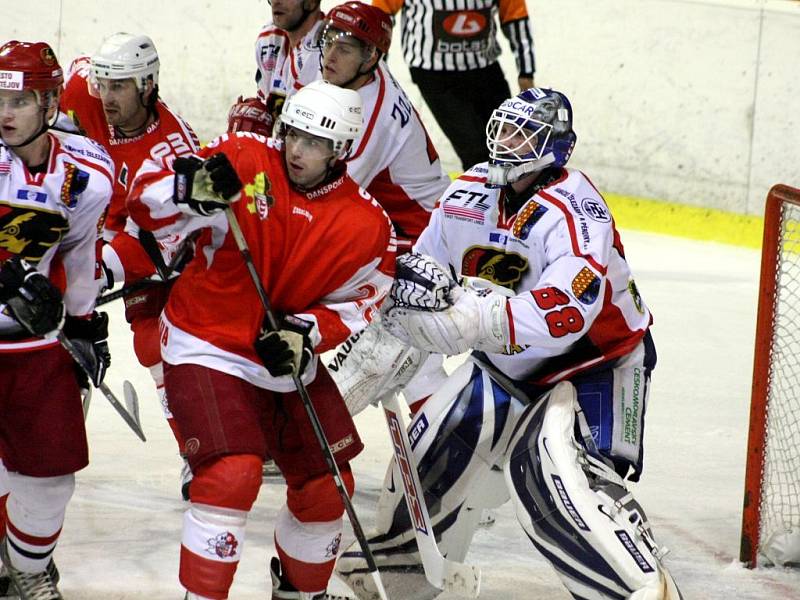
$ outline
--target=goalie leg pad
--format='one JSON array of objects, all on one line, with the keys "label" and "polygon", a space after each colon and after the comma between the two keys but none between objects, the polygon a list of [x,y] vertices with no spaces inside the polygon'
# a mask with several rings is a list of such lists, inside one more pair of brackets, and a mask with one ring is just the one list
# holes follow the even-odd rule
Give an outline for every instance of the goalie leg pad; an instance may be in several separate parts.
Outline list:
[{"label": "goalie leg pad", "polygon": [[[481,515],[481,508],[501,506],[508,498],[498,465],[502,463],[503,452],[511,438],[514,423],[523,410],[522,404],[496,385],[479,366],[467,362],[456,370],[415,416],[408,431],[433,528],[441,553],[452,561],[464,560]],[[419,556],[411,520],[404,498],[401,476],[396,466],[391,465],[377,506],[376,529],[368,536],[389,597],[419,600],[433,598],[440,592],[426,582]],[[340,557],[336,570],[362,600],[377,597],[362,554],[354,544]]]},{"label": "goalie leg pad", "polygon": [[662,553],[655,544],[644,513],[613,469],[589,455],[574,437],[576,413],[579,408],[573,384],[564,382],[555,387],[544,402],[532,406],[518,428],[509,447],[509,459],[504,467],[506,480],[513,499],[518,519],[534,545],[554,567],[562,581],[574,596],[584,598],[625,599],[640,591],[663,588],[663,582],[668,576],[658,561]]},{"label": "goalie leg pad", "polygon": [[378,318],[362,331],[352,336],[336,348],[326,365],[329,372],[344,399],[351,415],[356,415],[385,394],[402,389],[412,378],[425,361],[427,353],[417,349],[410,348],[410,352],[400,364],[400,359],[409,347],[386,330]]}]

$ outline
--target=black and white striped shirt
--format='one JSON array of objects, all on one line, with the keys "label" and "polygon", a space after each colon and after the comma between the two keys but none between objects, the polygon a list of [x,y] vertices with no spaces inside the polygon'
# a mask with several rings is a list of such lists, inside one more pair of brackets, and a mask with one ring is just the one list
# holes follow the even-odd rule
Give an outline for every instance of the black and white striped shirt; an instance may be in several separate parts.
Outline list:
[{"label": "black and white striped shirt", "polygon": [[496,61],[501,51],[497,38],[497,28],[498,16],[501,28],[508,39],[515,57],[520,76],[532,77],[535,71],[534,45],[531,24],[524,0],[373,0],[374,5],[393,15],[402,9],[401,36],[404,59],[409,67],[438,71],[464,71],[487,67]]}]

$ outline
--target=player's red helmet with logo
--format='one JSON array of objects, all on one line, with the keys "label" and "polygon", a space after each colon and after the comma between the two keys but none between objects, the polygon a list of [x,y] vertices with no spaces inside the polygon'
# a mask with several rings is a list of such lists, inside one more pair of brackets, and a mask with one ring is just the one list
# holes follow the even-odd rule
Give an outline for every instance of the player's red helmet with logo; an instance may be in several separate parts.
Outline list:
[{"label": "player's red helmet with logo", "polygon": [[392,32],[392,25],[390,17],[379,8],[361,2],[351,1],[332,8],[326,16],[327,27],[331,27],[347,33],[367,44],[375,46],[383,54],[387,53],[391,44]]},{"label": "player's red helmet with logo", "polygon": [[260,99],[253,97],[245,99],[240,95],[238,100],[230,109],[228,115],[228,132],[234,132],[238,131],[251,132],[269,137],[271,136],[273,123],[274,120],[267,107]]},{"label": "player's red helmet with logo", "polygon": [[0,89],[11,90],[25,90],[48,91],[60,88],[64,81],[63,72],[52,49],[46,42],[22,42],[14,40],[6,43],[0,49]]}]

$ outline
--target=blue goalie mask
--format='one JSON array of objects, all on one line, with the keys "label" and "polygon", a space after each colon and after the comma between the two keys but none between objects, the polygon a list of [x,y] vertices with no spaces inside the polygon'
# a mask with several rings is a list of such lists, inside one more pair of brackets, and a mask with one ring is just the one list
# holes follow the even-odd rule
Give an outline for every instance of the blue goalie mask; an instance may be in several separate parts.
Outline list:
[{"label": "blue goalie mask", "polygon": [[487,183],[488,187],[501,187],[518,180],[523,176],[550,166],[561,167],[568,162],[575,144],[576,136],[572,128],[572,110],[570,102],[564,94],[550,89],[531,88],[503,102],[493,113],[486,127],[486,141],[490,156]]}]

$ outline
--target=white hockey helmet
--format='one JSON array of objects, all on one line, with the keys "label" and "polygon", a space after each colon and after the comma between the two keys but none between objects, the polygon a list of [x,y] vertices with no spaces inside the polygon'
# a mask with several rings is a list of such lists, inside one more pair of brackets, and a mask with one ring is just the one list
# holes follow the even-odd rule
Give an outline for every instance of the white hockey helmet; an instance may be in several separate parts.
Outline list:
[{"label": "white hockey helmet", "polygon": [[322,80],[316,80],[303,88],[285,101],[279,120],[281,134],[285,134],[285,127],[290,126],[323,138],[332,140],[334,153],[341,158],[362,131],[362,99],[357,91],[339,87]]},{"label": "white hockey helmet", "polygon": [[91,67],[93,78],[122,79],[133,78],[140,92],[144,91],[148,79],[152,79],[154,87],[158,85],[159,65],[159,57],[153,41],[147,35],[136,35],[120,32],[105,39],[98,50],[91,57]]}]

